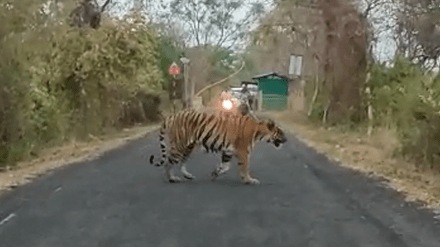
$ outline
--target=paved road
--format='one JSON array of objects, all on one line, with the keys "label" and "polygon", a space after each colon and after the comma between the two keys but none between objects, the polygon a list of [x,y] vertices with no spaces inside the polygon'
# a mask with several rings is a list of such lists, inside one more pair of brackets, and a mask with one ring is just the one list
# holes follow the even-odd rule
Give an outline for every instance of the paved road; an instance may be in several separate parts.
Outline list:
[{"label": "paved road", "polygon": [[0,220],[8,217],[9,221],[0,224],[0,247],[80,247],[84,246],[123,247],[172,247],[261,246],[276,247],[280,246],[317,247],[388,247],[440,247],[440,226],[430,213],[418,210],[402,201],[396,194],[381,187],[378,183],[333,165],[324,157],[317,154],[290,136],[289,143],[278,151],[264,143],[258,144],[251,159],[253,173],[262,183],[256,186],[248,186],[239,184],[236,166],[216,182],[209,181],[209,173],[219,158],[212,154],[194,153],[189,169],[198,177],[196,181],[179,184],[167,184],[162,181],[162,170],[144,163],[145,150],[159,152],[156,132],[143,139],[106,154],[96,161],[66,167],[51,175],[43,176],[36,181],[0,198]]}]

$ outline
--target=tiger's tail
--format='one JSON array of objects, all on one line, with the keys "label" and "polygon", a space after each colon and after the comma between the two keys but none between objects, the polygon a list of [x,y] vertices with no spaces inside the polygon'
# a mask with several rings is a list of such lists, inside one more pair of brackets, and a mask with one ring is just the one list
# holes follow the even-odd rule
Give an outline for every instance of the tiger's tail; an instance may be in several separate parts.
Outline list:
[{"label": "tiger's tail", "polygon": [[161,151],[161,159],[159,162],[155,163],[154,162],[154,155],[151,155],[149,159],[150,164],[153,165],[153,163],[156,167],[163,166],[166,160],[166,148],[165,137],[166,121],[164,121],[161,126],[159,134],[159,140]]}]

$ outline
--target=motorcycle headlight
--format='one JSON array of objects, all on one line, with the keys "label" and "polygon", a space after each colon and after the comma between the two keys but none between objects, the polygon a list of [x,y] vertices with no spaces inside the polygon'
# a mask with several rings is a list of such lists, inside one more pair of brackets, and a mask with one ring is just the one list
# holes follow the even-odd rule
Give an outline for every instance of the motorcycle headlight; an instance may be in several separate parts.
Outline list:
[{"label": "motorcycle headlight", "polygon": [[233,108],[233,104],[231,100],[227,99],[225,100],[223,100],[222,103],[222,107],[227,110],[231,110]]}]

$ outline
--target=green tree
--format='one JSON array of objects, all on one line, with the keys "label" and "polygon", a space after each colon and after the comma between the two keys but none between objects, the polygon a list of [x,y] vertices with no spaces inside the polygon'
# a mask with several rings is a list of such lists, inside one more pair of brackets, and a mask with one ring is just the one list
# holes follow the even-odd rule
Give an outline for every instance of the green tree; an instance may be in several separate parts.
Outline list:
[{"label": "green tree", "polygon": [[[160,19],[178,20],[189,35],[190,43],[197,47],[210,45],[214,47],[223,47],[230,48],[244,41],[244,37],[252,24],[260,14],[264,11],[264,7],[261,1],[252,1],[248,3],[236,0],[191,0],[185,1],[173,0],[168,4],[161,4]],[[238,12],[244,12],[243,16],[237,18]]]},{"label": "green tree", "polygon": [[52,145],[57,145],[69,139],[84,139],[90,136],[114,130],[137,123],[143,123],[156,119],[159,101],[158,95],[162,93],[163,75],[160,64],[160,41],[156,30],[146,21],[134,12],[130,13],[121,20],[110,17],[101,20],[101,25],[98,29],[69,27],[66,22],[68,13],[58,7],[42,8],[45,2],[23,0],[13,2],[0,0],[0,21],[5,24],[0,27],[0,121],[0,166],[12,164],[16,161],[36,154],[42,148]]}]

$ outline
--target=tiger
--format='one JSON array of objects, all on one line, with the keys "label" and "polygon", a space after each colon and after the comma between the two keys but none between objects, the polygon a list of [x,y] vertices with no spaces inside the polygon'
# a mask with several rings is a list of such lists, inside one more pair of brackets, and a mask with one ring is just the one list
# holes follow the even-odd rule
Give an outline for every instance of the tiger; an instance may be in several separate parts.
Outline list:
[{"label": "tiger", "polygon": [[[230,161],[234,155],[238,160],[239,174],[242,182],[246,184],[260,184],[259,180],[250,176],[249,163],[249,156],[256,142],[264,140],[273,144],[276,148],[280,148],[287,140],[285,133],[271,119],[261,120],[256,119],[247,115],[243,115],[233,114],[229,115],[213,112],[199,111],[192,109],[185,109],[169,116],[165,118],[161,125],[159,133],[159,139],[162,156],[160,162],[154,163],[154,155],[151,155],[149,161],[151,165],[160,166],[164,166],[166,179],[171,183],[183,181],[180,177],[173,174],[172,169],[174,165],[180,166],[180,170],[184,178],[191,180],[196,178],[186,168],[185,162],[195,147],[200,145],[207,152],[221,152],[221,162],[211,173],[211,180],[214,180],[221,175],[226,173],[230,168]],[[168,160],[165,139],[165,134],[169,139],[170,145],[169,149]]]}]

